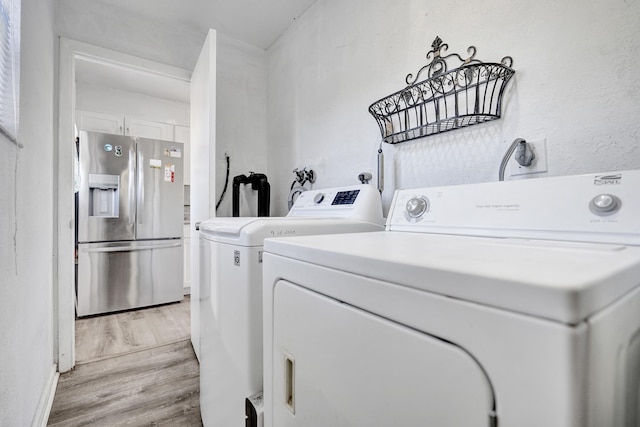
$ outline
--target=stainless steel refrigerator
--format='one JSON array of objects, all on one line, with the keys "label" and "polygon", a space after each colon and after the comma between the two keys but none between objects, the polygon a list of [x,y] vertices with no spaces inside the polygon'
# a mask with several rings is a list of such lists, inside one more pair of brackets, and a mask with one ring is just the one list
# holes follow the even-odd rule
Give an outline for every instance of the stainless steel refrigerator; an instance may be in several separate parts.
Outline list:
[{"label": "stainless steel refrigerator", "polygon": [[80,135],[79,150],[80,189],[78,196],[78,239],[77,316],[85,316],[178,301],[183,298],[183,148],[181,143],[82,131]]}]

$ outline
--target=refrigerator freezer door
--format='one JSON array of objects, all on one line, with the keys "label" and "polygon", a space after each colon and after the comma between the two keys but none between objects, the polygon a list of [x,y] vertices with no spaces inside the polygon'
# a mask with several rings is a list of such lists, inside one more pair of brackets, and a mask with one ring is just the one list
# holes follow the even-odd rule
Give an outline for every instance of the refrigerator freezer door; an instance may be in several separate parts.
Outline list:
[{"label": "refrigerator freezer door", "polygon": [[136,238],[141,239],[176,238],[182,236],[183,220],[183,143],[137,138],[137,188],[138,192],[137,205]]},{"label": "refrigerator freezer door", "polygon": [[135,141],[129,137],[82,131],[80,135],[80,147],[79,151],[81,184],[79,189],[78,222],[78,242],[91,242],[115,240],[133,240],[135,236],[134,228],[135,218],[135,173]]},{"label": "refrigerator freezer door", "polygon": [[78,316],[85,316],[178,301],[183,298],[183,254],[182,239],[167,239],[136,242],[119,242],[79,244],[78,253],[79,258],[78,269],[77,312]]}]

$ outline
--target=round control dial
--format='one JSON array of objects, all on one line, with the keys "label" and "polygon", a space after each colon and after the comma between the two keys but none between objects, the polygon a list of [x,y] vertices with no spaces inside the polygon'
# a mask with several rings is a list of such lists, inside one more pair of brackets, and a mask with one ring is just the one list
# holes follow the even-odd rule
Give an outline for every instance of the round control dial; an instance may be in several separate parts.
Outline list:
[{"label": "round control dial", "polygon": [[314,202],[315,204],[319,204],[324,200],[325,196],[323,193],[317,193],[314,197]]},{"label": "round control dial", "polygon": [[590,210],[594,213],[598,215],[610,215],[618,211],[621,205],[621,201],[616,196],[609,194],[601,194],[594,197],[589,204]]},{"label": "round control dial", "polygon": [[423,215],[429,208],[429,201],[423,196],[421,197],[413,197],[407,202],[405,207],[407,215],[411,218],[417,218]]}]

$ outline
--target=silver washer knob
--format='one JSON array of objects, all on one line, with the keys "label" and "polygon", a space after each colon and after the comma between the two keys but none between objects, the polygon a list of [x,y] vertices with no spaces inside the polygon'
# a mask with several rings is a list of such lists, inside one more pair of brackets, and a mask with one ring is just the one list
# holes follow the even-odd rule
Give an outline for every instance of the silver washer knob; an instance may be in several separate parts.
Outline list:
[{"label": "silver washer knob", "polygon": [[319,204],[324,200],[325,196],[323,193],[317,193],[314,198],[314,202],[315,204]]},{"label": "silver washer knob", "polygon": [[408,215],[412,218],[417,218],[421,216],[428,210],[429,204],[426,198],[422,197],[414,197],[408,201],[405,208]]},{"label": "silver washer knob", "polygon": [[602,194],[597,196],[593,200],[593,204],[595,209],[602,212],[607,212],[612,210],[616,208],[617,203],[614,197],[608,194]]},{"label": "silver washer knob", "polygon": [[589,205],[592,212],[598,215],[610,215],[614,213],[620,209],[621,203],[620,199],[613,195],[609,194],[601,194],[594,197],[591,201]]}]

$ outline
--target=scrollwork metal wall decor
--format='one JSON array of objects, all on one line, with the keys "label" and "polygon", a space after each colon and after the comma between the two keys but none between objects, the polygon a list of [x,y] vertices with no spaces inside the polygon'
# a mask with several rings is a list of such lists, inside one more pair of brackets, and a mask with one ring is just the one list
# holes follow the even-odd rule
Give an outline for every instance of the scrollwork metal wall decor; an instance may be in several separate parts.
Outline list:
[{"label": "scrollwork metal wall decor", "polygon": [[[465,59],[455,53],[443,56],[449,46],[437,36],[431,45],[432,50],[427,53],[426,58],[431,61],[415,74],[408,74],[405,80],[407,87],[375,102],[369,107],[369,111],[379,125],[383,141],[393,144],[499,119],[501,115],[502,99],[507,84],[515,72],[512,68],[513,60],[510,56],[506,56],[498,63],[486,63],[475,59],[476,49],[473,45],[466,50],[469,56]],[[449,71],[447,60],[451,58],[456,58],[463,64]],[[426,72],[426,79],[418,81],[421,75]]]}]

